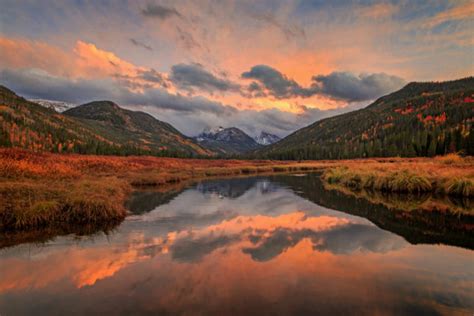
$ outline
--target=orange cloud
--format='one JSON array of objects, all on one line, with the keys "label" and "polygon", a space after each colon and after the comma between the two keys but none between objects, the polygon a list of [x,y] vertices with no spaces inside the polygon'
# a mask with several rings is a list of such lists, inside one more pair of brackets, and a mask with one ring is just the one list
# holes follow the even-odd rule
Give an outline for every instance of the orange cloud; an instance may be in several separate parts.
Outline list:
[{"label": "orange cloud", "polygon": [[67,52],[56,47],[43,42],[12,38],[0,37],[0,68],[22,69],[23,68],[36,68],[41,69],[53,75],[69,77],[70,78],[83,78],[92,79],[113,77],[118,76],[139,84],[147,83],[151,85],[156,84],[152,82],[147,82],[139,76],[143,72],[152,70],[149,68],[137,66],[120,58],[112,52],[100,49],[96,45],[79,40],[76,42],[75,46],[71,52]]},{"label": "orange cloud", "polygon": [[76,43],[74,51],[77,57],[76,61],[76,65],[83,72],[91,76],[109,76],[117,74],[128,76],[136,76],[139,71],[145,71],[147,68],[135,66],[135,65],[120,58],[113,53],[98,48],[93,44],[84,42],[79,40]]},{"label": "orange cloud", "polygon": [[0,68],[37,68],[45,70],[52,74],[66,76],[70,75],[75,71],[74,67],[75,61],[74,57],[58,48],[43,42],[24,39],[15,39],[0,36]]}]

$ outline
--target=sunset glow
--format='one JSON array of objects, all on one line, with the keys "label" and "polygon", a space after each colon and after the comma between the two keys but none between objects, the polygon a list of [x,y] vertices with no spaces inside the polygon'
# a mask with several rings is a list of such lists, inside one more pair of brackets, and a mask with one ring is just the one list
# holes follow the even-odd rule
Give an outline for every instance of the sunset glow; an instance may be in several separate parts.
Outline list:
[{"label": "sunset glow", "polygon": [[[474,10],[472,2],[441,0],[433,2],[373,1],[364,2],[274,1],[268,2],[226,1],[214,3],[184,1],[172,2],[153,2],[139,1],[102,3],[52,2],[47,5],[30,2],[11,2],[2,10],[0,22],[0,67],[2,82],[27,97],[65,101],[78,104],[97,99],[109,99],[123,106],[144,110],[172,124],[187,135],[194,136],[206,127],[236,126],[253,136],[264,130],[283,136],[318,119],[365,106],[378,97],[398,89],[408,82],[416,80],[446,80],[471,75],[474,69],[472,60],[473,42],[472,30]],[[263,126],[270,117],[277,122],[271,126]]]}]

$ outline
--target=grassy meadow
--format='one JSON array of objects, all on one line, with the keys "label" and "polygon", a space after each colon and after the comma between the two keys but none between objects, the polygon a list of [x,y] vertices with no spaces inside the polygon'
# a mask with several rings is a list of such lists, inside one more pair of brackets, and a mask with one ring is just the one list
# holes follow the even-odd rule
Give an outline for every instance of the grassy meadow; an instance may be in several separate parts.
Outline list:
[{"label": "grassy meadow", "polygon": [[323,179],[329,184],[354,190],[367,189],[379,191],[412,193],[423,192],[433,192],[444,195],[463,196],[469,198],[474,194],[474,162],[472,158],[463,158],[455,155],[433,158],[415,158],[411,159],[393,158],[329,161],[309,161],[229,160],[161,158],[142,156],[131,156],[127,157],[39,153],[15,149],[0,149],[0,231],[15,231],[74,224],[87,225],[98,223],[121,221],[127,214],[125,202],[134,188],[146,186],[157,187],[207,178],[264,174],[319,171],[323,173]]}]

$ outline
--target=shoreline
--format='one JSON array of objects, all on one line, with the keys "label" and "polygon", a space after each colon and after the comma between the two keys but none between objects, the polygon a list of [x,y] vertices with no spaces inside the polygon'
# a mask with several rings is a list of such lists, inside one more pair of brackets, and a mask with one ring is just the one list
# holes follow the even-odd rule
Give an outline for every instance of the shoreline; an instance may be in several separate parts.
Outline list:
[{"label": "shoreline", "polygon": [[[341,185],[351,188],[364,188],[373,182],[373,188],[396,192],[439,192],[434,182],[446,185],[455,179],[461,179],[463,184],[462,189],[444,192],[455,195],[460,193],[468,198],[472,198],[473,191],[474,165],[472,157],[462,158],[458,156],[431,158],[389,158],[328,161],[314,161],[222,160],[163,158],[144,156],[117,157],[111,156],[75,155],[37,153],[15,149],[0,149],[0,231],[10,232],[75,225],[90,225],[102,223],[121,221],[128,215],[125,203],[134,189],[145,188],[156,188],[174,184],[221,178],[308,172],[322,172],[323,179],[328,183]],[[409,180],[402,179],[397,186],[389,187],[385,184],[375,188],[376,181],[369,181],[375,174],[382,183],[386,183],[394,174],[409,174]]]}]

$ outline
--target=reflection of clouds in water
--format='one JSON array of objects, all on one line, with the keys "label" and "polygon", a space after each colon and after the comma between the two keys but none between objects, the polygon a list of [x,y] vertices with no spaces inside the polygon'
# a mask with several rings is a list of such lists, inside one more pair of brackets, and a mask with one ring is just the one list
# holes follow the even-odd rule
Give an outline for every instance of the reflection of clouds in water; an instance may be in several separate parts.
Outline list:
[{"label": "reflection of clouds in water", "polygon": [[[406,243],[402,238],[369,225],[355,223],[346,218],[327,216],[312,217],[300,211],[276,216],[256,215],[235,215],[226,218],[218,217],[224,215],[207,214],[191,217],[195,220],[202,220],[203,227],[170,231],[161,235],[153,235],[131,230],[127,233],[122,231],[119,238],[108,240],[99,238],[96,242],[89,242],[79,245],[58,242],[52,247],[46,247],[40,253],[23,259],[22,264],[12,264],[9,260],[9,256],[2,256],[0,266],[8,275],[0,284],[0,292],[15,288],[24,288],[28,287],[41,288],[66,276],[70,277],[73,284],[78,287],[93,285],[99,280],[112,277],[119,271],[134,263],[149,260],[159,255],[169,256],[177,262],[200,263],[209,255],[219,250],[244,253],[253,261],[263,262],[273,260],[305,240],[311,241],[313,251],[324,251],[336,254],[350,254],[357,251],[386,252],[402,248]],[[177,226],[176,217],[167,223]],[[10,260],[19,260],[18,256],[10,256]],[[50,271],[51,266],[55,267],[54,272]],[[185,228],[184,222],[178,227]]]},{"label": "reflection of clouds in water", "polygon": [[[85,315],[92,308],[102,314],[127,314],[132,310],[140,314],[155,311],[172,314],[186,313],[191,310],[208,314],[231,314],[272,313],[302,314],[301,306],[307,306],[309,314],[357,313],[366,314],[381,306],[395,314],[411,314],[420,302],[428,302],[417,313],[434,313],[448,306],[469,306],[470,289],[464,270],[471,257],[465,250],[430,246],[409,247],[403,238],[378,228],[365,219],[324,208],[297,196],[291,189],[262,179],[239,186],[237,194],[227,187],[221,191],[213,184],[205,188],[193,187],[176,196],[142,196],[148,200],[154,198],[144,209],[154,209],[149,213],[131,216],[110,236],[83,237],[79,240],[70,237],[61,237],[40,247],[26,245],[0,250],[0,308],[3,301],[26,314],[40,310],[48,311],[53,305],[60,315],[71,309]],[[153,206],[154,201],[166,201],[160,206]],[[26,294],[33,305],[24,304]],[[453,290],[446,292],[446,285]]]},{"label": "reflection of clouds in water", "polygon": [[[403,247],[405,243],[401,238],[379,229],[366,220],[321,207],[296,195],[289,189],[263,178],[249,178],[206,182],[186,190],[166,203],[156,207],[149,213],[131,216],[110,236],[99,235],[92,238],[86,237],[78,240],[67,237],[60,237],[42,247],[25,250],[25,246],[15,247],[1,254],[2,259],[25,257],[43,267],[50,265],[39,263],[54,258],[57,266],[69,267],[70,271],[74,271],[73,283],[79,286],[92,285],[98,280],[111,277],[118,271],[133,263],[150,259],[159,255],[169,255],[174,260],[191,263],[201,262],[208,255],[219,249],[242,252],[255,261],[267,261],[275,258],[305,239],[310,240],[315,251],[327,251],[337,254],[349,254],[355,251],[385,252]],[[31,273],[26,284],[43,284],[43,280],[48,274],[41,268],[35,270],[39,274]],[[76,258],[77,265],[70,263],[60,264],[61,257],[65,252],[69,258]]]},{"label": "reflection of clouds in water", "polygon": [[265,261],[270,260],[294,246],[304,239],[310,239],[315,251],[328,251],[335,254],[349,254],[356,251],[385,252],[400,249],[407,244],[402,238],[373,226],[358,224],[342,219],[324,216],[318,217],[307,217],[301,212],[296,212],[275,217],[257,216],[241,216],[204,229],[199,231],[188,232],[179,235],[174,244],[169,248],[174,258],[181,259],[185,261],[192,261],[201,259],[204,255],[221,248],[240,242],[237,247],[257,261]]},{"label": "reflection of clouds in water", "polygon": [[256,247],[243,248],[243,252],[251,255],[252,259],[259,261],[265,261],[270,260],[297,244],[302,240],[306,238],[312,241],[313,245],[313,249],[320,251],[328,251],[335,254],[349,254],[358,251],[366,251],[382,253],[399,249],[408,244],[402,238],[372,226],[357,224],[348,224],[328,231],[320,232],[306,229],[302,230],[284,229],[275,229],[273,232],[261,231],[251,236],[251,239],[255,241]]},{"label": "reflection of clouds in water", "polygon": [[193,216],[188,214],[210,214],[222,212],[230,212],[234,214],[265,214],[274,216],[292,212],[299,210],[303,211],[309,215],[329,215],[339,217],[349,217],[356,221],[370,223],[367,220],[325,208],[315,204],[295,194],[291,189],[284,187],[264,178],[248,178],[244,179],[222,180],[207,181],[199,184],[195,187],[186,190],[167,204],[157,206],[154,210],[140,217],[131,217],[144,221],[151,221],[160,222],[163,218],[176,217],[184,214]]}]

